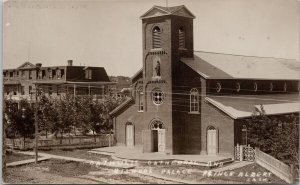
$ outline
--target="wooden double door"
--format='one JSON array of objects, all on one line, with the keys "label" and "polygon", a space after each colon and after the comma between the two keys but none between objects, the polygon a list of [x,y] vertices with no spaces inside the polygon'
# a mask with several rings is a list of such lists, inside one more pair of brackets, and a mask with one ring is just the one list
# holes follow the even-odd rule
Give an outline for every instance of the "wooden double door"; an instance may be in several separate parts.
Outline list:
[{"label": "wooden double door", "polygon": [[164,153],[165,151],[165,145],[166,147],[165,139],[166,135],[165,137],[165,129],[159,129],[155,130],[152,130],[152,134],[153,138],[152,143],[153,141],[153,152],[159,152]]}]

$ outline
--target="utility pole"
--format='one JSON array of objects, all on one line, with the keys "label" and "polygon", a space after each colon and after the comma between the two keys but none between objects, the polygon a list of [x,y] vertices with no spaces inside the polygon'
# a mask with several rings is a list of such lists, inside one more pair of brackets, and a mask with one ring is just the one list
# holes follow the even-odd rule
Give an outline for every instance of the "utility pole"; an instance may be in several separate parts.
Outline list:
[{"label": "utility pole", "polygon": [[35,164],[39,163],[38,162],[38,99],[39,91],[37,83],[36,86],[36,96],[35,100],[36,98],[35,107]]},{"label": "utility pole", "polygon": [[[6,130],[7,121],[6,117],[7,118],[5,114],[6,114],[5,111],[6,105],[7,107],[4,95],[4,92],[2,92],[2,97],[3,102],[2,102],[3,104],[2,109],[4,110],[2,110],[4,118],[5,118],[3,123],[2,126],[3,139],[2,146],[3,144],[2,149],[2,181],[5,176],[6,170],[6,134],[5,130]],[[3,91],[4,89],[4,84],[3,86]]]}]

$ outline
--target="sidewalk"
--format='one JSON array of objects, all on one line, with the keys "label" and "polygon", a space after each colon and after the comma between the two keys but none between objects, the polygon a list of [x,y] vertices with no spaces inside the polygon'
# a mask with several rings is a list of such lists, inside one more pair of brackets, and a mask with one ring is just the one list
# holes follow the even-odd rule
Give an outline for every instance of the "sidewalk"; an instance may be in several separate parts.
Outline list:
[{"label": "sidewalk", "polygon": [[[129,163],[111,162],[94,161],[90,160],[77,158],[71,157],[62,156],[50,154],[43,153],[39,153],[40,156],[50,158],[65,160],[72,161],[80,162],[97,165],[109,167],[116,168],[127,169],[131,169],[136,167],[136,165],[133,165]],[[19,152],[19,153],[27,155],[34,155],[34,152]]]},{"label": "sidewalk", "polygon": [[[7,167],[13,166],[17,166],[31,163],[35,162],[35,159],[27,159],[29,160],[24,160],[13,162],[6,164]],[[50,157],[42,157],[38,158],[38,161],[41,161],[50,159]]]}]

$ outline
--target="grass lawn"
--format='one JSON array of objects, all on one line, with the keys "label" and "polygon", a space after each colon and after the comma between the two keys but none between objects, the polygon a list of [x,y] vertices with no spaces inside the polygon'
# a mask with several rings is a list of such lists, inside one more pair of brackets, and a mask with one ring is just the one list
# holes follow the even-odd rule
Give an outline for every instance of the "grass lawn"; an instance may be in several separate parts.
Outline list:
[{"label": "grass lawn", "polygon": [[124,183],[128,184],[135,183],[143,183],[150,184],[165,183],[164,180],[157,179],[143,176],[139,176],[138,174],[115,174],[112,169],[102,167],[96,168],[98,167],[92,165],[80,162],[69,161],[54,159],[49,160],[40,162],[37,164],[33,163],[21,166],[11,167],[7,168],[4,178],[5,183],[14,183],[18,184],[22,183],[26,183],[51,184],[99,184],[110,183],[119,184]]},{"label": "grass lawn", "polygon": [[8,151],[6,153],[6,163],[9,163],[19,161],[31,159],[34,159],[35,156],[26,155],[12,152]]},{"label": "grass lawn", "polygon": [[66,150],[60,149],[52,149],[54,150],[41,151],[41,153],[46,153],[56,155],[71,157],[84,159],[96,161],[107,160],[105,161],[110,161],[112,160],[110,156],[97,154],[91,154],[87,152],[91,150],[89,149],[70,149]]},{"label": "grass lawn", "polygon": [[[4,182],[9,183],[49,183],[63,183],[68,184],[77,183],[75,184],[82,183],[92,183],[94,182],[78,178],[78,176],[88,174],[92,170],[97,170],[96,167],[83,163],[75,162],[60,160],[50,159],[52,160],[42,161],[37,164],[31,163],[26,165],[14,167],[7,168],[7,171],[4,177]],[[100,183],[102,182],[97,182]]]}]

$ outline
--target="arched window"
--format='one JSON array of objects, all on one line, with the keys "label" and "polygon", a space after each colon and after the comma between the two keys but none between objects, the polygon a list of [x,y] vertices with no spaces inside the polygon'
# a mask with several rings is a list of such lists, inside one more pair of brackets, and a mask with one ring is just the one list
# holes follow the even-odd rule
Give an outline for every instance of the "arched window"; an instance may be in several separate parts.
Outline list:
[{"label": "arched window", "polygon": [[181,26],[179,29],[179,47],[180,49],[184,49],[185,47],[185,33],[183,28]]},{"label": "arched window", "polygon": [[143,104],[144,99],[143,101],[144,96],[143,92],[143,88],[140,88],[138,91],[138,97],[139,107],[139,111],[141,111],[141,113],[144,109],[144,102]]},{"label": "arched window", "polygon": [[161,29],[157,26],[156,25],[153,29],[152,33],[153,39],[153,46],[154,50],[156,48],[161,48]]},{"label": "arched window", "polygon": [[156,119],[154,120],[150,123],[150,129],[152,130],[165,129],[165,126],[162,121]]},{"label": "arched window", "polygon": [[199,94],[197,89],[196,88],[192,88],[194,89],[191,89],[190,94],[190,112],[194,113],[198,113],[199,111]]}]

